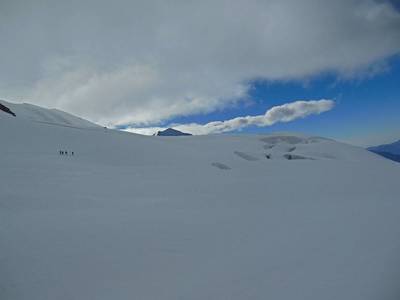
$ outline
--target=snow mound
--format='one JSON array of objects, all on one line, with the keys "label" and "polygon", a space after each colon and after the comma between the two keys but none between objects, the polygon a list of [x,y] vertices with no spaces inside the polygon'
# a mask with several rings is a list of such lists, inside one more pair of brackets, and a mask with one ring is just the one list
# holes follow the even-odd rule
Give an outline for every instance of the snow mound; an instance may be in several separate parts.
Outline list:
[{"label": "snow mound", "polygon": [[274,145],[279,143],[298,144],[303,143],[307,143],[307,139],[295,136],[269,136],[271,137],[266,137],[259,139],[262,141],[268,144],[270,144]]},{"label": "snow mound", "polygon": [[290,144],[284,143],[280,144],[268,145],[264,145],[263,148],[266,150],[274,149],[270,151],[279,152],[292,152],[297,149],[296,148],[296,147]]},{"label": "snow mound", "polygon": [[298,144],[299,144],[317,143],[327,139],[325,139],[320,137],[308,137],[289,135],[271,135],[273,136],[264,137],[260,139],[263,142],[267,144],[272,144],[272,145],[284,143],[293,145]]}]

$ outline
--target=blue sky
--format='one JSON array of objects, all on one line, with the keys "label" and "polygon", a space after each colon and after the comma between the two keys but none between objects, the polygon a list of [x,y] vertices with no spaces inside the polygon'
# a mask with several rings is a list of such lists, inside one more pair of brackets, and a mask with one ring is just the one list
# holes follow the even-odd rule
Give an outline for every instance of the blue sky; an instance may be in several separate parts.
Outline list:
[{"label": "blue sky", "polygon": [[335,101],[336,105],[331,111],[286,123],[278,123],[270,127],[264,127],[250,126],[235,133],[267,133],[279,131],[287,131],[300,132],[331,137],[337,139],[363,146],[367,146],[390,142],[400,139],[400,57],[396,56],[389,60],[385,68],[373,75],[364,74],[358,77],[350,79],[346,78],[342,79],[334,74],[326,74],[314,77],[306,81],[289,81],[283,82],[255,81],[251,83],[252,87],[246,102],[210,113],[174,118],[160,125],[167,126],[174,123],[195,123],[204,124],[218,120],[228,120],[239,116],[264,114],[266,110],[271,107],[302,99],[331,99]]}]

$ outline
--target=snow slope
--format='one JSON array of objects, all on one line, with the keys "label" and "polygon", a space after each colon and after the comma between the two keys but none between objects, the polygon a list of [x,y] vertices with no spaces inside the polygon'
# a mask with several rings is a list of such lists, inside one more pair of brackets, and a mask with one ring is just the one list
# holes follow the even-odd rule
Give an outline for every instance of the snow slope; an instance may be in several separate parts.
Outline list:
[{"label": "snow slope", "polygon": [[[55,125],[72,127],[87,128],[95,128],[99,126],[86,120],[56,109],[48,109],[38,106],[26,103],[20,104],[11,103],[0,99],[0,103],[4,105],[17,115],[15,116],[19,119],[27,120],[37,122],[46,123]],[[0,118],[10,117],[9,115],[4,113],[5,112],[0,111]]]},{"label": "snow slope", "polygon": [[[267,136],[260,135],[172,137],[168,138],[150,137],[99,128],[77,128],[30,121],[30,117],[20,118],[16,117],[0,115],[0,152],[0,299],[10,300],[167,299],[222,299],[397,300],[400,296],[400,204],[399,191],[400,165],[365,150],[323,138],[286,134]],[[60,156],[59,150],[75,151],[75,156]]]}]

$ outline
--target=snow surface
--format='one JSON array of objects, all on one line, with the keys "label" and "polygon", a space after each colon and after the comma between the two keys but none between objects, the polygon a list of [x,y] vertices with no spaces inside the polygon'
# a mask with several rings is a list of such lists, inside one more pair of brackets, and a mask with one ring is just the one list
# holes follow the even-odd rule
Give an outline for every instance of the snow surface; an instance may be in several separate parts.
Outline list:
[{"label": "snow surface", "polygon": [[[7,107],[14,113],[15,113],[17,118],[20,119],[38,122],[56,125],[63,126],[83,128],[95,128],[100,126],[78,117],[72,115],[62,111],[55,109],[48,109],[38,106],[27,103],[19,104],[11,103],[0,99],[0,103],[1,103]],[[7,116],[2,112],[0,112],[0,118]]]},{"label": "snow surface", "polygon": [[[373,300],[398,300],[400,296],[400,165],[362,149],[322,138],[285,134],[270,136],[257,135],[173,137],[167,138],[149,137],[95,127],[83,123],[59,127],[61,121],[44,123],[25,106],[26,117],[17,107],[9,107],[17,114],[15,118],[0,111],[0,299],[8,300],[135,299],[235,299]],[[74,156],[59,156],[59,150],[74,151]],[[286,159],[288,154],[312,159]]]}]

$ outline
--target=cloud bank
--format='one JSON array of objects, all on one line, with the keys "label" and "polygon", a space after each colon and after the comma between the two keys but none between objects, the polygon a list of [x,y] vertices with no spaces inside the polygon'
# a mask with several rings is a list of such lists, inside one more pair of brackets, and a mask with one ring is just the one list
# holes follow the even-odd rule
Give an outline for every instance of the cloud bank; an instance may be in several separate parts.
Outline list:
[{"label": "cloud bank", "polygon": [[[168,127],[172,127],[181,131],[197,135],[215,134],[235,131],[243,129],[250,126],[267,127],[279,122],[289,122],[297,119],[304,118],[310,115],[320,114],[331,110],[335,104],[333,100],[320,99],[322,100],[297,101],[273,107],[266,111],[265,115],[239,117],[228,120],[211,122],[203,125],[195,123],[187,124],[175,124]],[[135,128],[131,127],[124,130],[131,132],[149,135],[156,133],[157,131],[166,129],[167,127],[153,127]]]},{"label": "cloud bank", "polygon": [[304,80],[328,71],[346,78],[381,70],[387,58],[400,52],[400,14],[388,1],[358,0],[338,0],[334,1],[308,0],[301,1],[289,0],[236,0],[171,1],[157,0],[140,1],[130,0],[74,0],[66,1],[38,0],[34,1],[2,0],[0,4],[0,37],[3,42],[0,48],[0,97],[18,102],[28,101],[42,106],[59,108],[108,126],[126,124],[137,126],[156,125],[160,122],[179,116],[211,112],[247,99],[252,80],[259,79],[271,81]]}]

